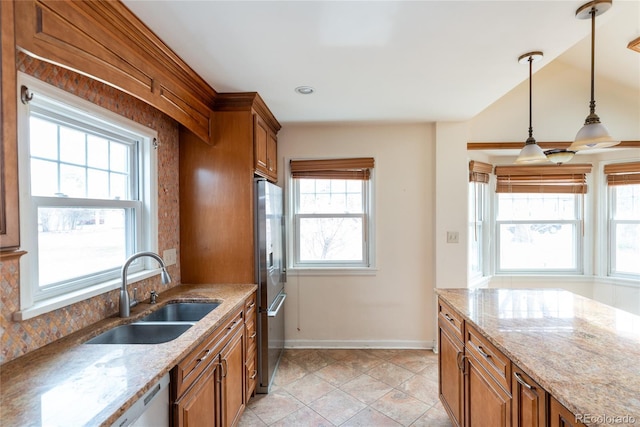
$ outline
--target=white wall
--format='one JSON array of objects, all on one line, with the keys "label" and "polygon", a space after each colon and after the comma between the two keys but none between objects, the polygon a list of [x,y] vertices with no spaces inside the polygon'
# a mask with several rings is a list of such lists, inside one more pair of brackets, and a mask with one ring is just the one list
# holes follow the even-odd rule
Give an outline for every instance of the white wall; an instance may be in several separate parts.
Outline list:
[{"label": "white wall", "polygon": [[374,207],[375,211],[376,271],[371,275],[297,275],[290,270],[286,287],[286,347],[406,347],[429,348],[434,340],[435,323],[432,308],[434,301],[434,259],[433,234],[434,212],[434,128],[429,124],[385,125],[358,124],[354,125],[285,125],[278,136],[279,171],[279,185],[288,186],[285,168],[290,159],[371,156],[375,157],[375,182]]}]

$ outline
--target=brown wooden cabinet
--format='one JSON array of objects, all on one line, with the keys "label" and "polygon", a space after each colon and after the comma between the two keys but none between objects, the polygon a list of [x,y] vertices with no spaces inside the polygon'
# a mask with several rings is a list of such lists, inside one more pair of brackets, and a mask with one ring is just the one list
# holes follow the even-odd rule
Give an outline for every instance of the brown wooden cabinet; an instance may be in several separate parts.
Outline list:
[{"label": "brown wooden cabinet", "polygon": [[[171,371],[171,392],[173,425],[177,427],[231,427],[237,424],[245,408],[248,399],[247,390],[246,362],[247,358],[245,309],[246,304],[236,311],[206,339],[199,345]],[[255,301],[255,292],[247,301]]]},{"label": "brown wooden cabinet", "polygon": [[506,427],[511,425],[511,394],[505,391],[494,377],[490,375],[475,356],[471,355],[465,358],[465,370],[467,377],[465,383],[465,425],[469,427],[478,426]]},{"label": "brown wooden cabinet", "polygon": [[552,427],[583,427],[586,425],[581,422],[577,420],[574,414],[573,414],[553,397],[550,397],[549,402],[550,421],[549,426]]},{"label": "brown wooden cabinet", "polygon": [[[463,367],[464,347],[461,340],[462,334],[458,328],[463,325],[458,316],[445,304],[439,303],[439,335],[438,333],[439,363],[439,396],[444,408],[448,413],[454,425],[459,427],[464,425],[464,377]],[[446,381],[442,380],[446,377]]]},{"label": "brown wooden cabinet", "polygon": [[18,180],[17,143],[17,129],[16,124],[17,104],[15,49],[14,24],[14,2],[8,1],[0,1],[0,52],[1,56],[0,77],[0,142],[0,250],[10,250],[18,248],[20,244],[19,229]]},{"label": "brown wooden cabinet", "polygon": [[254,393],[257,385],[257,327],[256,323],[257,319],[256,304],[256,294],[247,299],[245,306],[245,321],[246,353],[245,365],[246,369],[246,396],[247,402]]},{"label": "brown wooden cabinet", "polygon": [[277,179],[277,138],[274,132],[261,117],[259,113],[254,113],[254,167],[257,174],[275,182]]},{"label": "brown wooden cabinet", "polygon": [[548,393],[542,388],[528,375],[516,365],[512,365],[512,425],[518,426],[543,427],[547,425],[547,403]]},{"label": "brown wooden cabinet", "polygon": [[213,145],[202,144],[192,133],[182,129],[180,135],[180,212],[181,274],[183,283],[255,283],[254,216],[254,177],[257,172],[254,164],[255,138],[254,125],[257,116],[275,136],[280,126],[257,93],[241,93],[237,94],[219,94],[215,107]]}]

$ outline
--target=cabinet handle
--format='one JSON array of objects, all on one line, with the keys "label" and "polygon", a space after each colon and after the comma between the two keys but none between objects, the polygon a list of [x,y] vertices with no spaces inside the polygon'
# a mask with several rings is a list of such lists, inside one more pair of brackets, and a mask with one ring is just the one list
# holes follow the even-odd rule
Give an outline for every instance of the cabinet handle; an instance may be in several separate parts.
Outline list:
[{"label": "cabinet handle", "polygon": [[222,378],[226,378],[228,371],[228,363],[226,358],[223,358],[221,362],[221,369],[222,367],[221,376]]},{"label": "cabinet handle", "polygon": [[254,302],[253,302],[249,305],[248,309],[253,309],[251,308],[255,307],[256,303]]},{"label": "cabinet handle", "polygon": [[257,375],[257,370],[254,370],[253,373],[250,378],[251,380],[255,379],[255,378]]},{"label": "cabinet handle", "polygon": [[257,331],[254,331],[252,335],[248,338],[253,339],[256,337],[257,333]]},{"label": "cabinet handle", "polygon": [[531,390],[535,388],[527,383],[518,372],[514,372],[514,375],[516,379],[516,381],[528,389]]},{"label": "cabinet handle", "polygon": [[485,353],[482,347],[483,346],[477,346],[477,349],[480,354],[486,359],[492,358],[490,357],[492,356],[486,353]]},{"label": "cabinet handle", "polygon": [[447,313],[445,313],[444,316],[449,322],[454,323],[455,323],[455,319],[454,319]]},{"label": "cabinet handle", "polygon": [[203,361],[208,358],[209,355],[211,351],[211,349],[207,349],[202,358],[197,359],[198,364],[199,363]]},{"label": "cabinet handle", "polygon": [[227,331],[230,331],[238,322],[237,320],[233,322],[227,329]]},{"label": "cabinet handle", "polygon": [[461,365],[461,357],[459,357],[463,355],[463,353],[462,352],[458,352],[456,356],[456,364],[459,370],[463,371],[463,367]]}]

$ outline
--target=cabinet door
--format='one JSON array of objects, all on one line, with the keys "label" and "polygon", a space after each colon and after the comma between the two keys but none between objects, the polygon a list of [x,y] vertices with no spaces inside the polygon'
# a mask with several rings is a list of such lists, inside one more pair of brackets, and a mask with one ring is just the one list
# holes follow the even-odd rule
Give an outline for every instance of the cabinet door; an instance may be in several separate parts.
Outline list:
[{"label": "cabinet door", "polygon": [[463,381],[464,377],[461,367],[461,361],[464,353],[462,343],[456,338],[451,335],[446,328],[440,325],[439,330],[438,344],[439,348],[439,396],[442,403],[449,415],[453,423],[457,426],[462,426],[464,419]]},{"label": "cabinet door", "polygon": [[583,427],[586,425],[581,422],[577,420],[574,414],[573,414],[555,399],[556,398],[550,397],[550,420],[549,427]]},{"label": "cabinet door", "polygon": [[467,356],[465,359],[466,384],[465,391],[465,418],[467,427],[480,426],[503,427],[511,426],[511,396],[488,374],[474,356]]},{"label": "cabinet door", "polygon": [[220,409],[216,406],[219,399],[219,393],[217,389],[216,378],[220,369],[218,363],[212,363],[203,373],[201,377],[195,382],[192,388],[188,391],[177,401],[173,404],[174,426],[179,427],[217,427],[221,424],[215,420]]},{"label": "cabinet door", "polygon": [[254,116],[254,166],[257,172],[263,175],[268,174],[268,148],[267,150],[269,130],[267,126],[256,113]]},{"label": "cabinet door", "polygon": [[514,427],[542,427],[546,426],[546,399],[547,393],[523,371],[513,364],[512,381],[512,419]]},{"label": "cabinet door", "polygon": [[245,353],[244,326],[238,330],[238,331],[224,348],[220,354],[220,361],[222,369],[221,382],[222,425],[226,427],[235,425],[238,421],[240,416],[244,410],[246,389],[245,384]]},{"label": "cabinet door", "polygon": [[275,135],[270,131],[267,137],[267,171],[269,176],[275,181],[277,181],[277,140]]}]

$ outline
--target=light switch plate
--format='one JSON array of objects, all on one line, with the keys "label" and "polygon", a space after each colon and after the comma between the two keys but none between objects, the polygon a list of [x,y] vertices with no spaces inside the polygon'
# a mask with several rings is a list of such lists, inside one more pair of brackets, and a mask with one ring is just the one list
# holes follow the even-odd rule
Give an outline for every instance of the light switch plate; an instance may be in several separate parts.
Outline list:
[{"label": "light switch plate", "polygon": [[165,263],[167,266],[174,265],[176,264],[177,260],[177,255],[176,250],[177,249],[173,248],[172,249],[168,249],[163,252],[163,259]]},{"label": "light switch plate", "polygon": [[456,231],[447,231],[447,243],[459,243],[459,233]]}]

